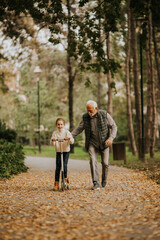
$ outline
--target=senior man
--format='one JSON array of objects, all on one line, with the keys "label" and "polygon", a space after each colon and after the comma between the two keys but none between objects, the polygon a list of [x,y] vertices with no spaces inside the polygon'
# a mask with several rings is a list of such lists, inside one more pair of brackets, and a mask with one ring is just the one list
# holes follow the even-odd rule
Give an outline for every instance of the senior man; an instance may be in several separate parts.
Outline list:
[{"label": "senior man", "polygon": [[107,183],[107,179],[109,164],[109,148],[112,144],[113,140],[116,136],[117,131],[117,127],[114,120],[113,119],[105,110],[98,109],[97,104],[95,101],[89,100],[86,105],[87,113],[83,114],[81,121],[79,124],[79,126],[72,131],[72,136],[75,137],[79,134],[84,130],[85,130],[85,147],[89,154],[90,158],[90,165],[91,173],[93,184],[92,190],[95,190],[100,188],[99,174],[98,170],[97,161],[97,153],[99,152],[101,156],[102,170],[102,174],[101,187],[105,187]]}]

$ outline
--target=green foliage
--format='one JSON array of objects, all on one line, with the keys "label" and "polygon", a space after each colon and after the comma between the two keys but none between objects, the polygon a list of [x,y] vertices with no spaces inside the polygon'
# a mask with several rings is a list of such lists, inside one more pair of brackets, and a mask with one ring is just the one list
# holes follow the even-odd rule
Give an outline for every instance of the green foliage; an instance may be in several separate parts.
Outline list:
[{"label": "green foliage", "polygon": [[22,145],[18,143],[12,143],[7,141],[3,139],[1,139],[0,142],[0,179],[5,178],[10,178],[12,175],[27,171],[27,167],[24,164],[24,154]]},{"label": "green foliage", "polygon": [[116,84],[113,80],[110,84],[110,86],[113,90],[115,95],[116,93],[117,95]]},{"label": "green foliage", "polygon": [[113,78],[115,72],[120,68],[120,64],[114,59],[108,59],[106,55],[106,51],[104,47],[104,41],[102,41],[103,38],[107,40],[109,32],[114,32],[118,30],[117,26],[120,16],[121,4],[121,0],[102,1],[101,3],[98,1],[94,1],[94,4],[88,5],[89,1],[85,0],[85,1],[81,0],[79,3],[80,10],[82,7],[84,11],[83,17],[81,17],[81,22],[78,18],[77,25],[79,26],[80,30],[78,33],[79,42],[78,40],[79,55],[81,55],[82,62],[81,69],[88,69],[96,72],[100,72],[102,71],[106,74],[110,70]]},{"label": "green foliage", "polygon": [[16,131],[12,129],[8,129],[6,128],[6,124],[4,123],[0,120],[0,139],[4,139],[8,141],[8,142],[12,142],[16,140],[17,135]]},{"label": "green foliage", "polygon": [[33,36],[34,32],[35,32],[28,23],[29,23],[29,21],[25,21],[25,17],[23,13],[22,15],[22,12],[26,13],[27,8],[34,9],[34,1],[29,0],[25,1],[16,0],[16,1],[1,0],[0,9],[0,16],[1,30],[5,36],[9,37],[10,38],[16,43],[18,38],[20,43],[24,42],[27,38],[29,36]]},{"label": "green foliage", "polygon": [[15,142],[17,134],[14,130],[10,129],[7,129],[5,124],[0,121],[0,179],[5,178],[10,178],[13,174],[17,174],[21,172],[27,171],[27,167],[24,164],[24,156],[23,148],[21,144]]},{"label": "green foliage", "polygon": [[85,84],[86,87],[90,87],[91,83],[90,79],[87,77]]},{"label": "green foliage", "polygon": [[82,7],[87,3],[90,1],[88,0],[80,0],[79,2],[79,6]]},{"label": "green foliage", "polygon": [[159,0],[153,0],[151,1],[152,5],[152,10],[153,14],[152,12],[152,18],[154,25],[155,26],[159,28],[160,26],[160,16],[159,11],[160,13],[160,7]]}]

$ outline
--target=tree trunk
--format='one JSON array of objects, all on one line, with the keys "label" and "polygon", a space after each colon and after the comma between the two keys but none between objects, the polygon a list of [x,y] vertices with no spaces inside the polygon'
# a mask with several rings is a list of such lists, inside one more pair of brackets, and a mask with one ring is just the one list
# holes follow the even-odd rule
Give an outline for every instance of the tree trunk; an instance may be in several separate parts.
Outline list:
[{"label": "tree trunk", "polygon": [[159,92],[160,90],[160,66],[158,54],[158,48],[157,44],[158,46],[156,35],[156,31],[154,25],[153,27],[153,34],[154,48],[155,59],[157,72],[158,78],[158,80],[159,84],[157,84],[159,87]]},{"label": "tree trunk", "polygon": [[[112,91],[113,93],[111,86],[111,72],[109,69],[107,75],[108,93],[107,91],[108,99],[108,106],[107,110],[110,115],[112,116],[113,114],[113,106]],[[110,34],[108,30],[106,29],[105,30],[106,47],[106,53],[108,61],[109,61],[111,57],[110,42]],[[104,1],[104,9],[108,9],[108,5],[107,1]],[[104,19],[106,27],[107,25],[107,17],[105,14],[105,19]]]},{"label": "tree trunk", "polygon": [[130,90],[130,72],[129,68],[130,52],[131,32],[130,15],[130,0],[128,0],[128,10],[127,8],[128,16],[128,34],[126,42],[126,85],[127,103],[127,116],[128,122],[129,132],[131,147],[133,155],[137,155],[137,149],[135,139],[133,126],[132,113],[131,95]]},{"label": "tree trunk", "polygon": [[99,108],[101,108],[101,89],[102,91],[101,86],[101,81],[102,73],[100,73],[102,72],[98,73],[97,80],[97,103]]},{"label": "tree trunk", "polygon": [[[108,91],[108,112],[112,117],[113,113],[113,102],[112,95],[111,80],[111,74],[110,69],[107,74]],[[108,36],[106,42],[107,40],[107,53],[108,61],[111,57],[110,46],[110,35],[108,32]]]},{"label": "tree trunk", "polygon": [[149,55],[149,33],[148,24],[146,27],[147,38],[146,36],[146,54],[147,70],[147,110],[146,125],[145,130],[146,128],[145,135],[145,149],[146,153],[149,153],[150,149],[150,145],[151,131],[152,120],[153,110],[151,105],[152,105],[151,87],[151,65]]},{"label": "tree trunk", "polygon": [[69,119],[70,127],[70,131],[72,131],[74,127],[73,112],[73,94],[74,78],[72,72],[71,58],[70,53],[71,34],[71,27],[70,16],[71,18],[70,10],[71,12],[70,7],[71,9],[70,4],[70,0],[67,0],[68,19],[68,34],[67,39],[68,43],[67,52],[67,63],[68,77],[69,79],[68,84],[69,82],[68,91],[69,107]]},{"label": "tree trunk", "polygon": [[155,88],[154,71],[153,61],[152,50],[152,14],[150,6],[149,7],[149,18],[148,22],[149,36],[149,55],[151,67],[151,94],[152,104],[151,106],[153,110],[152,126],[151,135],[150,152],[150,157],[153,158],[154,156],[155,145],[156,137],[156,99],[155,97],[156,93]]},{"label": "tree trunk", "polygon": [[131,28],[132,42],[131,40],[132,46],[133,64],[134,83],[135,99],[136,117],[137,135],[138,151],[139,159],[143,161],[142,146],[142,129],[141,112],[141,102],[140,85],[139,75],[138,62],[138,53],[137,44],[136,27],[136,22],[134,18],[133,12],[131,10]]},{"label": "tree trunk", "polygon": [[74,83],[73,79],[72,72],[71,60],[69,54],[67,54],[67,65],[69,80],[68,96],[69,102],[69,119],[70,127],[70,131],[72,131],[74,127],[73,112],[73,89]]},{"label": "tree trunk", "polygon": [[33,147],[33,151],[35,155],[36,154],[35,143],[34,135],[30,136],[29,140],[29,144]]},{"label": "tree trunk", "polygon": [[[101,83],[102,73],[100,72],[98,73],[97,82],[97,103],[99,108],[101,108],[101,89],[102,91],[101,87]],[[102,26],[101,21],[101,0],[97,1],[99,2],[99,17],[98,15],[99,21],[99,42],[100,42],[102,41],[101,36],[101,30]]]}]

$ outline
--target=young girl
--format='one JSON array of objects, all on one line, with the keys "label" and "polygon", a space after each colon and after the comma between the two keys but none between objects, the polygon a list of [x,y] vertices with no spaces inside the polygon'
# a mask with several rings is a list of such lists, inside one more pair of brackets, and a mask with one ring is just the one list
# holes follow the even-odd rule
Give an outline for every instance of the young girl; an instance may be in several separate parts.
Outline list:
[{"label": "young girl", "polygon": [[63,155],[64,173],[65,182],[67,185],[67,167],[70,150],[70,144],[74,144],[74,140],[70,132],[64,128],[65,124],[65,122],[63,118],[59,118],[56,120],[56,124],[57,130],[52,133],[51,141],[51,145],[53,145],[55,146],[56,156],[56,162],[55,179],[54,190],[58,190],[59,188],[59,181],[61,166],[61,156],[60,143],[57,141],[55,140],[60,139],[65,139],[64,143],[63,141],[62,144]]}]

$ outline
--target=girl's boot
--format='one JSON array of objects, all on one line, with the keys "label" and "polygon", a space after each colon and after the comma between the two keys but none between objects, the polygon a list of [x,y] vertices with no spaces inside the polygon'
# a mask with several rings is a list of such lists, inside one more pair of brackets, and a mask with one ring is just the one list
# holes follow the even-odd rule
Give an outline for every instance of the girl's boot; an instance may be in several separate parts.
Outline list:
[{"label": "girl's boot", "polygon": [[54,185],[53,191],[54,190],[55,191],[59,190],[59,182],[57,180]]}]

